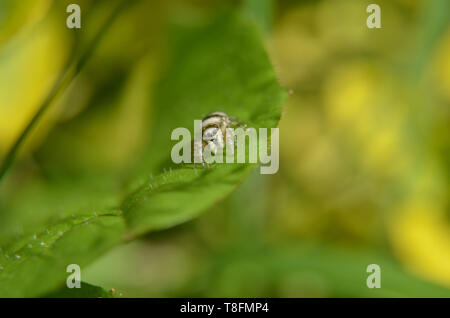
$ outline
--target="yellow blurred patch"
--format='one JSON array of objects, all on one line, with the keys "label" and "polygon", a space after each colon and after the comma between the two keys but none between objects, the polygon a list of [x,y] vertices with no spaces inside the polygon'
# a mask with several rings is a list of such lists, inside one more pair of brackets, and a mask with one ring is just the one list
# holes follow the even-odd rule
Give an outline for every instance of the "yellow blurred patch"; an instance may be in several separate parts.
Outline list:
[{"label": "yellow blurred patch", "polygon": [[390,228],[393,246],[395,251],[401,260],[414,272],[433,281],[442,285],[450,286],[450,231],[449,226],[442,209],[435,202],[421,201],[412,201],[400,209],[399,213],[394,218]]},{"label": "yellow blurred patch", "polygon": [[368,63],[360,62],[355,62],[342,65],[331,71],[324,85],[324,102],[328,118],[333,126],[339,129],[343,129],[359,138],[365,139],[370,132],[370,124],[373,117],[372,109],[373,103],[377,93],[377,70]]},{"label": "yellow blurred patch", "polygon": [[404,88],[387,72],[375,64],[363,61],[342,64],[333,69],[324,84],[324,104],[326,115],[332,131],[349,145],[363,165],[367,170],[372,171],[376,174],[382,173],[387,175],[403,173],[410,163],[408,158],[402,129],[409,103],[404,98]]},{"label": "yellow blurred patch", "polygon": [[36,112],[41,103],[48,93],[68,56],[68,42],[57,22],[48,18],[18,40],[9,42],[0,52],[0,154],[4,153],[18,137],[24,128]]}]

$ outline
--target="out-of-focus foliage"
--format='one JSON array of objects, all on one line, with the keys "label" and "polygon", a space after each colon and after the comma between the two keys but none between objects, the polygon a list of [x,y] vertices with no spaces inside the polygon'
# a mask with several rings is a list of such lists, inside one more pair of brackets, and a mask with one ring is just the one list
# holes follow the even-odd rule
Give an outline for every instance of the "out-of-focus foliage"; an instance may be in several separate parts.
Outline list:
[{"label": "out-of-focus foliage", "polygon": [[[382,29],[366,28],[368,2],[357,0],[279,1],[137,0],[114,20],[84,67],[32,131],[8,176],[0,184],[0,294],[12,296],[105,297],[111,294],[92,285],[84,285],[86,293],[72,294],[56,288],[65,282],[67,264],[78,263],[82,266],[82,280],[128,296],[309,297],[450,297],[450,209],[449,198],[450,140],[450,3],[446,0],[380,0]],[[46,95],[72,51],[83,50],[106,19],[116,1],[79,0],[82,11],[82,30],[69,30],[64,27],[68,1],[8,1],[0,1],[0,159],[6,153]],[[282,97],[258,37],[263,37],[278,79],[290,94],[280,122],[280,171],[272,176],[258,174],[257,168],[229,197],[225,198],[252,168],[235,166],[206,170],[178,169],[168,162],[171,144],[169,131],[180,125],[192,129],[192,121],[213,110],[223,110],[261,128],[275,126]],[[381,265],[381,289],[366,288],[366,267],[370,264]],[[234,11],[240,18],[228,20],[222,12]],[[119,243],[134,239],[131,243],[120,246],[100,257]],[[6,277],[12,285],[1,284]],[[207,213],[197,214],[209,206]],[[149,230],[163,230],[145,234]]]},{"label": "out-of-focus foliage", "polygon": [[[442,285],[449,286],[450,248],[448,180],[449,174],[449,111],[445,86],[448,79],[448,54],[449,6],[447,1],[380,1],[383,29],[369,29],[364,27],[366,15],[361,15],[367,4],[362,1],[310,1],[299,5],[289,2],[279,20],[273,39],[273,55],[282,80],[293,92],[281,125],[282,167],[288,180],[285,191],[278,190],[284,202],[283,213],[276,218],[282,223],[278,233],[282,235],[290,234],[305,239],[328,239],[337,240],[346,245],[365,245],[388,250],[412,272]],[[300,196],[294,196],[292,188],[296,188]]]},{"label": "out-of-focus foliage", "polygon": [[113,288],[109,291],[105,290],[100,287],[85,283],[81,281],[80,288],[75,288],[69,289],[64,287],[57,291],[53,293],[46,295],[47,298],[111,298],[120,297],[120,294],[117,294]]},{"label": "out-of-focus foliage", "polygon": [[[170,138],[172,129],[181,126],[187,127],[195,119],[215,110],[220,105],[222,111],[236,115],[254,127],[274,127],[278,122],[285,94],[277,82],[267,55],[254,25],[243,20],[239,14],[227,12],[195,26],[181,28],[177,31],[170,52],[171,57],[159,85],[154,110],[158,121],[154,126],[153,138],[145,146],[133,168],[126,170],[129,175],[138,174],[137,180],[116,176],[90,175],[83,176],[83,172],[90,168],[87,161],[80,167],[81,171],[75,175],[62,177],[55,173],[69,163],[62,162],[54,167],[45,166],[43,170],[52,175],[46,188],[47,204],[43,205],[39,195],[34,203],[31,196],[9,205],[6,198],[3,213],[14,211],[26,213],[34,222],[28,221],[25,228],[20,214],[14,214],[2,225],[6,228],[19,224],[25,235],[15,238],[4,239],[1,258],[0,285],[0,295],[12,297],[45,295],[63,283],[67,264],[77,264],[83,268],[99,256],[121,242],[150,231],[168,228],[196,217],[209,206],[228,195],[256,165],[252,164],[227,165],[199,171],[191,167],[172,167],[166,163],[170,157],[171,143]],[[102,184],[114,184],[123,188],[121,193],[110,189],[109,196],[103,191]],[[45,211],[44,215],[34,216],[27,213],[37,205]],[[86,194],[93,185],[102,189],[99,197]],[[185,52],[188,47],[191,54],[180,57],[178,52]],[[52,186],[56,181],[63,191],[58,191]],[[53,222],[51,218],[57,211],[59,221]],[[136,191],[129,192],[137,184],[141,184]],[[71,139],[65,141],[67,146],[72,146]],[[58,207],[58,202],[64,202],[64,207]],[[227,87],[228,91],[220,91],[221,87]],[[81,174],[84,178],[78,183]]]},{"label": "out-of-focus foliage", "polygon": [[[0,21],[0,115],[0,155],[3,156],[38,109],[39,103],[49,91],[58,73],[62,70],[64,62],[68,57],[70,48],[65,30],[59,27],[57,17],[49,11],[50,1],[2,1],[3,10],[0,10],[4,16]],[[43,135],[48,129],[48,123],[54,115],[54,110],[44,118],[46,123],[41,123],[38,135]]]}]

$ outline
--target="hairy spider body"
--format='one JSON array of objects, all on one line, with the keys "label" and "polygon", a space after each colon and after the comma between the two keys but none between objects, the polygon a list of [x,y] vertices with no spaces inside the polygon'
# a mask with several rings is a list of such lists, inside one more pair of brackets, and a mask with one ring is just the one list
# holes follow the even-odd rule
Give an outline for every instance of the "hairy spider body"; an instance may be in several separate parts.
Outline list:
[{"label": "hairy spider body", "polygon": [[[209,114],[205,116],[202,120],[202,151],[207,147],[209,147],[210,152],[215,155],[219,149],[223,149],[226,144],[234,145],[234,141],[235,137],[234,132],[230,137],[227,133],[227,128],[241,127],[245,129],[246,125],[242,124],[237,118],[220,111],[216,111]],[[202,156],[202,164],[204,168],[205,164]],[[196,151],[195,146],[194,147],[194,152]],[[196,150],[200,151],[200,149]]]}]

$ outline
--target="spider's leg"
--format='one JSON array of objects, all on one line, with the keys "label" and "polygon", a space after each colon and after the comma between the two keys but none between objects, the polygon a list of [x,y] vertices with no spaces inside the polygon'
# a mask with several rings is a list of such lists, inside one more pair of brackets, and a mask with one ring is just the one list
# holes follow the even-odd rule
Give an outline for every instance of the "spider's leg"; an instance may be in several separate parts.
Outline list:
[{"label": "spider's leg", "polygon": [[233,116],[229,116],[230,120],[231,127],[232,126],[237,127],[244,128],[244,130],[247,129],[247,125],[237,118],[238,117]]}]

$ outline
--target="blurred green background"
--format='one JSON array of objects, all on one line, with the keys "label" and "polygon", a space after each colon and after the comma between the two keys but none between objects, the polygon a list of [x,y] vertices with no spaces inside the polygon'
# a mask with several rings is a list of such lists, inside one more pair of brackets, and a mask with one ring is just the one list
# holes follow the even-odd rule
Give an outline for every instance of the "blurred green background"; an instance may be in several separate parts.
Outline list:
[{"label": "blurred green background", "polygon": [[[113,202],[104,194],[112,191],[109,183],[92,181],[110,179],[126,174],[148,137],[148,127],[154,125],[152,98],[167,56],[167,42],[173,26],[184,27],[213,18],[224,9],[239,11],[258,26],[281,84],[290,93],[280,124],[280,171],[275,175],[260,175],[258,169],[227,199],[218,203],[198,219],[165,231],[150,234],[110,252],[82,272],[82,280],[107,288],[114,288],[127,297],[335,297],[450,296],[450,205],[449,201],[450,143],[450,4],[445,0],[380,0],[382,29],[368,29],[366,8],[372,1],[350,0],[288,1],[242,1],[196,0],[142,1],[124,10],[112,24],[82,70],[51,106],[27,139],[13,168],[0,185],[0,239],[6,241],[19,237],[37,224],[56,218],[68,202],[76,201],[78,209]],[[67,5],[75,1],[27,0],[0,0],[0,159],[5,155],[38,108],[72,54],[84,48],[112,10],[116,1],[77,0],[82,9],[82,30],[70,30],[65,27]],[[366,286],[366,266],[373,263],[381,265],[381,290],[375,292]]]}]

